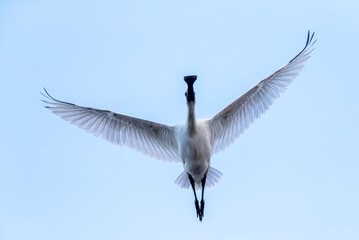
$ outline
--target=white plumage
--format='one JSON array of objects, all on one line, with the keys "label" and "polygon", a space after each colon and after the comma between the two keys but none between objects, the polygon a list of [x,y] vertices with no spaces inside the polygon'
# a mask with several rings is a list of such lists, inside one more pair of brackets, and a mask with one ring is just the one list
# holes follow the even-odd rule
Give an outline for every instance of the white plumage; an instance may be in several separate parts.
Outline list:
[{"label": "white plumage", "polygon": [[[124,145],[157,159],[170,162],[182,162],[185,170],[175,181],[180,187],[189,188],[192,184],[196,200],[197,215],[202,221],[204,204],[203,197],[204,186],[211,186],[218,182],[222,175],[219,171],[210,166],[210,159],[212,154],[220,152],[236,140],[253,121],[261,116],[290,84],[304,66],[304,64],[309,57],[312,50],[314,33],[308,32],[307,42],[303,50],[286,65],[265,79],[261,81],[246,93],[236,100],[213,117],[205,120],[196,120],[195,115],[195,101],[193,87],[196,76],[188,76],[184,78],[188,85],[187,98],[188,112],[187,121],[182,125],[169,126],[149,121],[128,116],[111,111],[79,106],[74,104],[58,100],[50,96],[46,89],[44,95],[48,100],[44,101],[52,112],[75,125],[110,142],[123,146]],[[201,208],[199,208],[194,185],[202,189],[202,195]]]}]

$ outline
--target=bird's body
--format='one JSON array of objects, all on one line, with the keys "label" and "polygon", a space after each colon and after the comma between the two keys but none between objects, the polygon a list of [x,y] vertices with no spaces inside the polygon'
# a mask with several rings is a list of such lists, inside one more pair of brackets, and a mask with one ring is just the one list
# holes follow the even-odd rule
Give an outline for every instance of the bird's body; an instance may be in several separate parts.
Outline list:
[{"label": "bird's body", "polygon": [[[193,188],[197,217],[202,220],[204,209],[204,189],[213,185],[218,182],[223,174],[210,166],[212,155],[223,150],[233,142],[256,119],[267,110],[272,103],[288,86],[303,67],[306,60],[310,57],[311,47],[315,42],[312,35],[308,32],[307,42],[303,50],[286,65],[262,81],[210,119],[197,120],[195,114],[195,95],[193,85],[198,76],[193,75],[184,77],[188,87],[186,93],[188,112],[185,124],[170,126],[128,116],[111,111],[79,106],[71,103],[60,101],[50,96],[46,90],[44,95],[48,100],[44,101],[49,109],[54,113],[96,136],[101,136],[106,140],[119,145],[125,145],[154,158],[170,162],[182,162],[185,171],[174,181],[182,188]],[[200,206],[195,192],[199,187],[202,191]]]},{"label": "bird's body", "polygon": [[193,129],[187,128],[188,124],[184,125],[180,132],[178,144],[179,144],[179,156],[183,162],[185,171],[189,173],[193,178],[198,185],[201,182],[210,165],[211,151],[211,145],[209,139],[210,139],[208,126],[205,121],[198,121]]}]

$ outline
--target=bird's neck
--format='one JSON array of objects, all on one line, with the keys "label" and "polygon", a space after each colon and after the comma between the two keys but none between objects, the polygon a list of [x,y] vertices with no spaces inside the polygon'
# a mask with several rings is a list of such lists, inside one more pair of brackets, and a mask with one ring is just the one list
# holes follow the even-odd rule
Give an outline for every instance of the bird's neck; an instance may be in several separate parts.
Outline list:
[{"label": "bird's neck", "polygon": [[193,101],[191,102],[187,102],[188,110],[187,127],[189,133],[193,133],[196,132],[197,125],[196,124],[195,107],[195,102]]}]

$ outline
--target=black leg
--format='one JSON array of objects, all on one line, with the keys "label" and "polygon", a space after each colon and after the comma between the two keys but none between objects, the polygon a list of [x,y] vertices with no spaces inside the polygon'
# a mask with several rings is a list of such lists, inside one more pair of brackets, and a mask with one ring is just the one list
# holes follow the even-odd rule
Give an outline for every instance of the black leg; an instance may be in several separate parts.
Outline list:
[{"label": "black leg", "polygon": [[200,209],[198,200],[196,194],[195,188],[195,184],[194,180],[190,174],[188,174],[189,179],[194,193],[195,201],[195,205],[197,216],[198,218],[199,216],[201,221],[200,213]]},{"label": "black leg", "polygon": [[204,192],[206,180],[206,173],[201,181],[202,185],[202,190],[201,203],[200,214],[199,218],[201,222],[204,215],[204,208],[205,204],[204,199]]}]

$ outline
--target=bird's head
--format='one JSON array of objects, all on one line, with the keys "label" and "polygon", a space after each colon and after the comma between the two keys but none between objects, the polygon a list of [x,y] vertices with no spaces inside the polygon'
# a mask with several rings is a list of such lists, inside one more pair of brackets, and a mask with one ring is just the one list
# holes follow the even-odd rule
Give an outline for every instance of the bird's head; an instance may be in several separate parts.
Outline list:
[{"label": "bird's head", "polygon": [[185,94],[188,103],[193,102],[195,102],[195,95],[193,87],[194,82],[196,81],[197,77],[196,75],[189,75],[184,77],[184,80],[187,84],[188,88]]}]

